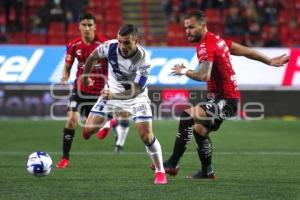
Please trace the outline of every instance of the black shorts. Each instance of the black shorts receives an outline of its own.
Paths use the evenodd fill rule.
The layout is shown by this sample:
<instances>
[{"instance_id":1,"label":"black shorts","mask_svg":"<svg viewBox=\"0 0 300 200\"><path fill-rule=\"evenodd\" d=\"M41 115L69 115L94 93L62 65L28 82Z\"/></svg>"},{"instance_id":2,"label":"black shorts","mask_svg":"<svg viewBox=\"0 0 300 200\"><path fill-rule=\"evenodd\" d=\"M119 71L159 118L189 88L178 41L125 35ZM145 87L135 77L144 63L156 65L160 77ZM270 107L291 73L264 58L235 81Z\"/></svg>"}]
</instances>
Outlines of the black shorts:
<instances>
[{"instance_id":1,"label":"black shorts","mask_svg":"<svg viewBox=\"0 0 300 200\"><path fill-rule=\"evenodd\" d=\"M228 119L236 116L237 114L239 100L237 99L209 99L205 102L202 102L198 105L200 106L204 109L208 117L203 120L203 119L200 120L203 125L210 131L214 131L218 130L224 119Z\"/></svg>"},{"instance_id":2,"label":"black shorts","mask_svg":"<svg viewBox=\"0 0 300 200\"><path fill-rule=\"evenodd\" d=\"M77 111L81 114L83 114L87 117L89 114L93 106L97 101L99 96L90 94L80 91L80 95L77 90L73 90L70 99L69 107L69 111Z\"/></svg>"}]
</instances>

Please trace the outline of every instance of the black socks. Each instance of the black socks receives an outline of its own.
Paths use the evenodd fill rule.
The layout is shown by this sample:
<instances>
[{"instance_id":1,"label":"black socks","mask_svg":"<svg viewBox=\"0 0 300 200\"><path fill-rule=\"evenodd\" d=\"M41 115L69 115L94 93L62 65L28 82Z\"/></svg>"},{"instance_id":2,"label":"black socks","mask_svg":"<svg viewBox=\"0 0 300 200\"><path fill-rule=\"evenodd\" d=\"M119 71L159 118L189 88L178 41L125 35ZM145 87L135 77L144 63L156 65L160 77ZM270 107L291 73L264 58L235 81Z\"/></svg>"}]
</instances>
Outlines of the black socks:
<instances>
[{"instance_id":1,"label":"black socks","mask_svg":"<svg viewBox=\"0 0 300 200\"><path fill-rule=\"evenodd\" d=\"M69 159L69 154L71 147L75 132L75 130L73 129L64 128L63 131L63 158Z\"/></svg>"},{"instance_id":2,"label":"black socks","mask_svg":"<svg viewBox=\"0 0 300 200\"><path fill-rule=\"evenodd\" d=\"M213 171L212 168L212 147L210 139L207 135L207 137L201 136L194 131L194 135L196 142L198 146L197 150L199 158L201 162L202 168L201 170L203 174L209 174Z\"/></svg>"},{"instance_id":3,"label":"black socks","mask_svg":"<svg viewBox=\"0 0 300 200\"><path fill-rule=\"evenodd\" d=\"M173 152L171 156L168 161L173 167L176 167L179 162L180 158L181 158L192 139L193 128L192 127L194 123L194 121L191 117L187 112L183 111L183 112L180 117L180 119L178 131L175 142Z\"/></svg>"}]
</instances>

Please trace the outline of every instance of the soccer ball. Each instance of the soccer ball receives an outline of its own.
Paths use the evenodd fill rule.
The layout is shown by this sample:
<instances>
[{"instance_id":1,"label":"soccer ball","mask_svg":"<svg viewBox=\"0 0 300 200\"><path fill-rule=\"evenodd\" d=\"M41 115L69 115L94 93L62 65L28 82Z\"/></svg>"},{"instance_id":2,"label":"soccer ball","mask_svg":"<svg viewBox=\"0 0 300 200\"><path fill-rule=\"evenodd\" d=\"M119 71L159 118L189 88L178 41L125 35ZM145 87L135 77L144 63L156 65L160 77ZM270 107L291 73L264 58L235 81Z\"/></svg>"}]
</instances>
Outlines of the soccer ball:
<instances>
[{"instance_id":1,"label":"soccer ball","mask_svg":"<svg viewBox=\"0 0 300 200\"><path fill-rule=\"evenodd\" d=\"M27 171L32 175L38 177L48 176L51 171L52 167L52 162L53 164L51 157L45 152L37 151L39 152L35 152L29 155L27 163Z\"/></svg>"}]
</instances>

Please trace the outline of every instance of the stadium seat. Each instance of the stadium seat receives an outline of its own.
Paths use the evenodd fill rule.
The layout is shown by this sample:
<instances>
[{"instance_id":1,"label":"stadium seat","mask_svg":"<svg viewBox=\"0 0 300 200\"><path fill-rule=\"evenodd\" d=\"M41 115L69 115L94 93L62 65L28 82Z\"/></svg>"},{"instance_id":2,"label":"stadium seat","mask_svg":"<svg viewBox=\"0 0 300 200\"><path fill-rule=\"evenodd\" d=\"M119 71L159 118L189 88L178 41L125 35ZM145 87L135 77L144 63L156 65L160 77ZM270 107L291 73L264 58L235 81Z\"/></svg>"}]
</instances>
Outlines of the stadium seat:
<instances>
[{"instance_id":1,"label":"stadium seat","mask_svg":"<svg viewBox=\"0 0 300 200\"><path fill-rule=\"evenodd\" d=\"M8 42L11 44L25 44L27 42L26 39L26 33L24 32L17 32L15 33L11 33L7 34L8 38Z\"/></svg>"},{"instance_id":2,"label":"stadium seat","mask_svg":"<svg viewBox=\"0 0 300 200\"><path fill-rule=\"evenodd\" d=\"M208 26L208 30L216 34L221 35L224 33L224 28L223 24L219 23L208 23L207 28Z\"/></svg>"},{"instance_id":3,"label":"stadium seat","mask_svg":"<svg viewBox=\"0 0 300 200\"><path fill-rule=\"evenodd\" d=\"M99 9L101 9L102 6L102 2L98 0L89 0L89 2L88 6L93 7Z\"/></svg>"},{"instance_id":4,"label":"stadium seat","mask_svg":"<svg viewBox=\"0 0 300 200\"><path fill-rule=\"evenodd\" d=\"M119 0L113 0L115 1L109 0L104 0L104 6L105 8L110 7L117 7L121 9L121 1Z\"/></svg>"},{"instance_id":5,"label":"stadium seat","mask_svg":"<svg viewBox=\"0 0 300 200\"><path fill-rule=\"evenodd\" d=\"M103 21L98 21L96 24L96 33L102 35L104 35L105 31L105 22Z\"/></svg>"},{"instance_id":6,"label":"stadium seat","mask_svg":"<svg viewBox=\"0 0 300 200\"><path fill-rule=\"evenodd\" d=\"M116 38L118 30L119 30L119 24L109 23L107 25L106 23L105 34L106 36L111 39Z\"/></svg>"},{"instance_id":7,"label":"stadium seat","mask_svg":"<svg viewBox=\"0 0 300 200\"><path fill-rule=\"evenodd\" d=\"M297 16L296 16L298 23L300 22L300 9L297 13ZM300 25L300 24L299 24L299 25Z\"/></svg>"},{"instance_id":8,"label":"stadium seat","mask_svg":"<svg viewBox=\"0 0 300 200\"><path fill-rule=\"evenodd\" d=\"M244 36L240 35L242 36L238 35L228 35L224 37L228 39L229 39L237 43L242 44L244 43Z\"/></svg>"},{"instance_id":9,"label":"stadium seat","mask_svg":"<svg viewBox=\"0 0 300 200\"><path fill-rule=\"evenodd\" d=\"M300 0L295 0L295 7L296 9L300 9Z\"/></svg>"},{"instance_id":10,"label":"stadium seat","mask_svg":"<svg viewBox=\"0 0 300 200\"><path fill-rule=\"evenodd\" d=\"M52 45L60 44L64 44L66 43L66 39L65 24L62 22L51 22L48 29L47 39L48 37L48 44L54 44Z\"/></svg>"},{"instance_id":11,"label":"stadium seat","mask_svg":"<svg viewBox=\"0 0 300 200\"><path fill-rule=\"evenodd\" d=\"M47 43L47 35L43 34L34 34L28 33L27 36L27 43L30 44L38 45L42 45Z\"/></svg>"},{"instance_id":12,"label":"stadium seat","mask_svg":"<svg viewBox=\"0 0 300 200\"><path fill-rule=\"evenodd\" d=\"M36 7L36 8L44 5L47 4L48 1L46 0L27 0L27 6L30 7Z\"/></svg>"},{"instance_id":13,"label":"stadium seat","mask_svg":"<svg viewBox=\"0 0 300 200\"><path fill-rule=\"evenodd\" d=\"M95 15L97 20L103 19L103 12L102 7L94 7L88 6L85 8L85 12L90 13L94 15Z\"/></svg>"},{"instance_id":14,"label":"stadium seat","mask_svg":"<svg viewBox=\"0 0 300 200\"><path fill-rule=\"evenodd\" d=\"M67 36L68 38L72 38L77 36L81 33L79 31L79 27L78 23L70 23L69 25L68 23L67 30Z\"/></svg>"},{"instance_id":15,"label":"stadium seat","mask_svg":"<svg viewBox=\"0 0 300 200\"><path fill-rule=\"evenodd\" d=\"M105 21L108 23L118 23L120 25L122 21L122 15L120 11L111 12L110 10L106 10L105 13Z\"/></svg>"},{"instance_id":16,"label":"stadium seat","mask_svg":"<svg viewBox=\"0 0 300 200\"><path fill-rule=\"evenodd\" d=\"M289 34L289 28L287 24L284 24L280 26L280 39L284 44L286 40L287 42L288 36L289 38L288 32Z\"/></svg>"},{"instance_id":17,"label":"stadium seat","mask_svg":"<svg viewBox=\"0 0 300 200\"><path fill-rule=\"evenodd\" d=\"M0 25L5 25L6 24L6 20L5 15L0 15Z\"/></svg>"},{"instance_id":18,"label":"stadium seat","mask_svg":"<svg viewBox=\"0 0 300 200\"><path fill-rule=\"evenodd\" d=\"M48 44L51 45L64 45L66 44L66 40L65 36L61 36L53 35L54 36L49 37L51 36L48 36Z\"/></svg>"},{"instance_id":19,"label":"stadium seat","mask_svg":"<svg viewBox=\"0 0 300 200\"><path fill-rule=\"evenodd\" d=\"M206 15L208 20L208 23L221 23L222 20L220 10L218 9L206 9L205 12Z\"/></svg>"},{"instance_id":20,"label":"stadium seat","mask_svg":"<svg viewBox=\"0 0 300 200\"><path fill-rule=\"evenodd\" d=\"M294 8L295 4L296 3L294 2L298 0L286 0L284 2L284 8L289 9L290 9Z\"/></svg>"},{"instance_id":21,"label":"stadium seat","mask_svg":"<svg viewBox=\"0 0 300 200\"><path fill-rule=\"evenodd\" d=\"M184 46L188 45L185 34L185 31L181 24L175 23L170 23L168 26L168 37L167 42L169 46Z\"/></svg>"},{"instance_id":22,"label":"stadium seat","mask_svg":"<svg viewBox=\"0 0 300 200\"><path fill-rule=\"evenodd\" d=\"M64 35L65 33L65 24L62 22L51 22L48 29L48 34L49 36L56 35Z\"/></svg>"},{"instance_id":23,"label":"stadium seat","mask_svg":"<svg viewBox=\"0 0 300 200\"><path fill-rule=\"evenodd\" d=\"M279 16L279 20L278 20L280 24L284 24L288 23L289 19L292 17L291 14L293 15L293 13L291 13L287 10L282 10L281 12L280 10Z\"/></svg>"}]
</instances>

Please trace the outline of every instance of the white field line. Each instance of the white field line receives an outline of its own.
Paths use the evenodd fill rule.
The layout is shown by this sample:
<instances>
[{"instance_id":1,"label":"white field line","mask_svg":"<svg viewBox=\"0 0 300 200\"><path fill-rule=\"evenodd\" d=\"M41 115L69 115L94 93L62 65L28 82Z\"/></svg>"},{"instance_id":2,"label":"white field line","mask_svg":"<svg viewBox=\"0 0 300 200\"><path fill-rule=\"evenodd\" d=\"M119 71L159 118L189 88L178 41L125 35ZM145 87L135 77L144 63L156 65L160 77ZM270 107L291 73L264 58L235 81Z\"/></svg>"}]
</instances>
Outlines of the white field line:
<instances>
[{"instance_id":1,"label":"white field line","mask_svg":"<svg viewBox=\"0 0 300 200\"><path fill-rule=\"evenodd\" d=\"M233 152L229 151L231 152L214 152L215 155L230 155L237 156L241 155L256 156L300 156L300 152L289 152L277 151L271 152L267 151L249 152ZM83 152L75 151L70 153L73 155L84 155L88 156L107 155L116 155L116 153L112 151L91 151ZM19 151L0 151L0 155L28 155L33 152ZM135 155L133 156L140 155L146 155L146 152L140 151L135 151L137 152L131 151L127 151L123 154L121 154L125 156L130 155L128 156ZM47 152L51 155L60 155L63 153L61 152ZM185 154L191 155L196 154L196 152L186 152ZM169 155L172 153L170 152L162 152L165 154Z\"/></svg>"}]
</instances>

